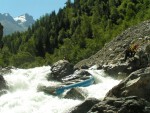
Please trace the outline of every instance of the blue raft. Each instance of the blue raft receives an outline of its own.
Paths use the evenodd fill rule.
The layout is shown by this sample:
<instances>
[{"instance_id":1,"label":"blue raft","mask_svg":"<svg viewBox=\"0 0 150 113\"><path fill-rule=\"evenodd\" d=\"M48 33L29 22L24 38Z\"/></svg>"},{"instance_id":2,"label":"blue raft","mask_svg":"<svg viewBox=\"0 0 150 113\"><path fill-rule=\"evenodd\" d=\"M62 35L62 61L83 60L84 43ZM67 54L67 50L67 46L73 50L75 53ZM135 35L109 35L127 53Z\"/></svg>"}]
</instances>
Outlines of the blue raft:
<instances>
[{"instance_id":1,"label":"blue raft","mask_svg":"<svg viewBox=\"0 0 150 113\"><path fill-rule=\"evenodd\" d=\"M76 87L86 87L92 85L94 82L94 78L91 74L91 76L87 76L80 79L75 80L68 82L65 84L65 83L61 86L57 88L56 88L54 93L56 94L54 95L60 95L61 94L66 90Z\"/></svg>"}]
</instances>

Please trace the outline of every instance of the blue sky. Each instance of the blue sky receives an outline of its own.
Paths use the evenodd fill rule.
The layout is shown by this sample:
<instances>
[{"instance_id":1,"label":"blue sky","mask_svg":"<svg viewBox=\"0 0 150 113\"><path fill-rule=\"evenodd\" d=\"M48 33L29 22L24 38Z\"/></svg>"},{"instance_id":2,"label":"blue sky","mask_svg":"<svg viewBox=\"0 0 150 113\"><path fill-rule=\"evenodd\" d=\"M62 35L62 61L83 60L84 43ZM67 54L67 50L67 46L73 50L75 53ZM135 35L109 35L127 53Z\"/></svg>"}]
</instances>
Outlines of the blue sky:
<instances>
[{"instance_id":1,"label":"blue sky","mask_svg":"<svg viewBox=\"0 0 150 113\"><path fill-rule=\"evenodd\" d=\"M38 19L39 18L42 16L47 13L50 13L55 10L56 12L60 9L58 8L62 8L64 7L67 0L0 0L0 13L8 13L12 16L14 17L19 16L23 14L27 13L33 16L34 19Z\"/></svg>"}]
</instances>

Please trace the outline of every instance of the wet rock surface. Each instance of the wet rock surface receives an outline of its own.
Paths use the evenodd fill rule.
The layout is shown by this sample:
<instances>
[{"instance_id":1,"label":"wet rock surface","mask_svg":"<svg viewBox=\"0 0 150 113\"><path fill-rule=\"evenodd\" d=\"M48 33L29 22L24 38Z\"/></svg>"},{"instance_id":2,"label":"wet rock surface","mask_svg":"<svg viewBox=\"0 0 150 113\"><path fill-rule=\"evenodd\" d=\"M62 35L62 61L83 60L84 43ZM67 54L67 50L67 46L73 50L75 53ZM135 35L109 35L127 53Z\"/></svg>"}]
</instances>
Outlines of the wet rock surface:
<instances>
[{"instance_id":1,"label":"wet rock surface","mask_svg":"<svg viewBox=\"0 0 150 113\"><path fill-rule=\"evenodd\" d=\"M48 75L48 79L51 80L51 79L59 81L61 81L62 78L71 74L73 74L74 70L73 65L66 60L59 60L59 61L53 64L51 68L51 73L52 74Z\"/></svg>"},{"instance_id":2,"label":"wet rock surface","mask_svg":"<svg viewBox=\"0 0 150 113\"><path fill-rule=\"evenodd\" d=\"M83 91L78 88L72 88L71 90L67 92L63 98L72 99L85 100L87 98L84 96L87 96L83 93L81 92Z\"/></svg>"},{"instance_id":3,"label":"wet rock surface","mask_svg":"<svg viewBox=\"0 0 150 113\"><path fill-rule=\"evenodd\" d=\"M7 83L6 82L3 76L1 74L0 76L0 95L2 95L6 93L6 89L8 89Z\"/></svg>"}]
</instances>

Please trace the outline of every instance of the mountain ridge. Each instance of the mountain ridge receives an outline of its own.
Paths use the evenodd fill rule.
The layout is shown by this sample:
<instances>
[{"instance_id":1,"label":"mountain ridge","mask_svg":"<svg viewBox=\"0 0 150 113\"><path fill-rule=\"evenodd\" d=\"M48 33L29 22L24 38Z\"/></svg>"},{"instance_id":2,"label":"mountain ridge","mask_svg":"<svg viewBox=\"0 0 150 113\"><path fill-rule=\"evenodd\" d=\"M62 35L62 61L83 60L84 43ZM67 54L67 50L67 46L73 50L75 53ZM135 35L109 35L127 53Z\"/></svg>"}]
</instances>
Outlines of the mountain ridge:
<instances>
[{"instance_id":1,"label":"mountain ridge","mask_svg":"<svg viewBox=\"0 0 150 113\"><path fill-rule=\"evenodd\" d=\"M21 32L27 30L28 27L32 25L35 21L33 18L33 17L26 13L24 14L13 18L9 13L7 13L1 14L0 12L0 22L4 27L4 36L7 35L14 33L12 32L17 32L17 31Z\"/></svg>"}]
</instances>

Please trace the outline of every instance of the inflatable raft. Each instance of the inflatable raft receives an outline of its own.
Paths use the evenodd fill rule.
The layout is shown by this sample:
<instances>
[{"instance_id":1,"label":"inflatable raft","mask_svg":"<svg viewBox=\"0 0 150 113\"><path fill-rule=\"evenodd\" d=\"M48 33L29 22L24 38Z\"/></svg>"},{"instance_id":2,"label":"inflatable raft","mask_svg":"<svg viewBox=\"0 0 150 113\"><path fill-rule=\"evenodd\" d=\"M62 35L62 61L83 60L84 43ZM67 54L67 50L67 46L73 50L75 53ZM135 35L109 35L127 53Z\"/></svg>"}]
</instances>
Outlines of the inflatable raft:
<instances>
[{"instance_id":1,"label":"inflatable raft","mask_svg":"<svg viewBox=\"0 0 150 113\"><path fill-rule=\"evenodd\" d=\"M94 82L94 78L91 74L90 76L85 76L79 79L72 80L62 84L61 86L55 89L54 94L56 95L60 95L61 94L66 90L76 87L86 87L92 85Z\"/></svg>"}]
</instances>

